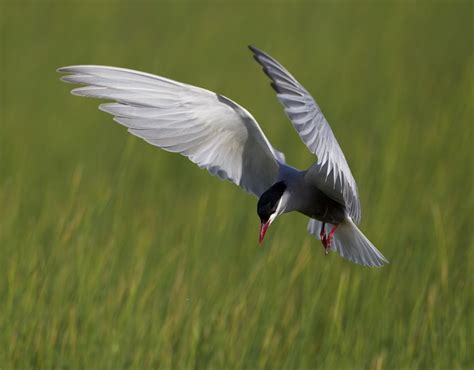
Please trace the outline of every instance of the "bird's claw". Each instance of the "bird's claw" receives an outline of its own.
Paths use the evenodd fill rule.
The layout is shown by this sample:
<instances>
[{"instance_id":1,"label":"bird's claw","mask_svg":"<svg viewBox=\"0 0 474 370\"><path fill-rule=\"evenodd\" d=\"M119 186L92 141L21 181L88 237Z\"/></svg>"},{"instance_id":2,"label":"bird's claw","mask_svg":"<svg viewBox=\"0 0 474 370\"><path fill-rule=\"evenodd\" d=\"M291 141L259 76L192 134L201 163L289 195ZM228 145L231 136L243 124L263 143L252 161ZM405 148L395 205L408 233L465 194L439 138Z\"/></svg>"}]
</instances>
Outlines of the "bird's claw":
<instances>
[{"instance_id":1,"label":"bird's claw","mask_svg":"<svg viewBox=\"0 0 474 370\"><path fill-rule=\"evenodd\" d=\"M328 255L330 249L331 243L331 241L329 237L328 237L324 234L325 235L321 235L321 240L325 250L325 255Z\"/></svg>"},{"instance_id":2,"label":"bird's claw","mask_svg":"<svg viewBox=\"0 0 474 370\"><path fill-rule=\"evenodd\" d=\"M323 241L323 245L325 249L325 255L328 255L331 247L332 238L330 237L325 237Z\"/></svg>"}]
</instances>

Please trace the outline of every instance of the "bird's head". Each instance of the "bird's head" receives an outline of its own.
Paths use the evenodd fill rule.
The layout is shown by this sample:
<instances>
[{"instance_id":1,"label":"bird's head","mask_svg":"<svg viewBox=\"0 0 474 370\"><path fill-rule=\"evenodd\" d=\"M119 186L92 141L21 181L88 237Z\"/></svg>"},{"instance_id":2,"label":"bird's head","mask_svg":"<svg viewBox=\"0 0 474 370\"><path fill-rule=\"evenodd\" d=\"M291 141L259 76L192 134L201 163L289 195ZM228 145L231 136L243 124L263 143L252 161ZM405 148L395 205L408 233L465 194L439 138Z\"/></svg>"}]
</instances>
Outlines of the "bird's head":
<instances>
[{"instance_id":1,"label":"bird's head","mask_svg":"<svg viewBox=\"0 0 474 370\"><path fill-rule=\"evenodd\" d=\"M260 218L261 222L259 239L259 243L262 243L266 232L271 223L276 219L276 217L283 213L284 209L282 200L286 187L285 182L277 182L271 187L261 195L257 204L257 212Z\"/></svg>"}]
</instances>

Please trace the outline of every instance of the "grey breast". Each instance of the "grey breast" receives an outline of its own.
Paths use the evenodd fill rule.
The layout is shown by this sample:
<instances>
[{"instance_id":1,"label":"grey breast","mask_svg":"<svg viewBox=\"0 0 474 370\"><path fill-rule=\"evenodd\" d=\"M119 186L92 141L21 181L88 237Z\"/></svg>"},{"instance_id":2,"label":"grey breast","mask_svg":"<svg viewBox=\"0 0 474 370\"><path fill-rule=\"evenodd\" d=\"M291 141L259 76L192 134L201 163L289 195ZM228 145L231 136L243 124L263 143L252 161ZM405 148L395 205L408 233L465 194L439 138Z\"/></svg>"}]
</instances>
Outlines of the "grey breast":
<instances>
[{"instance_id":1,"label":"grey breast","mask_svg":"<svg viewBox=\"0 0 474 370\"><path fill-rule=\"evenodd\" d=\"M344 220L346 213L345 206L330 198L323 192L315 186L310 186L309 192L311 193L310 200L305 208L300 212L310 217L326 223L339 224Z\"/></svg>"},{"instance_id":2,"label":"grey breast","mask_svg":"<svg viewBox=\"0 0 474 370\"><path fill-rule=\"evenodd\" d=\"M336 224L341 222L345 219L346 211L345 206L336 200L332 199L313 183L306 180L306 171L300 171L287 165L285 169L281 168L281 175L288 187L290 197L287 211L297 211L307 216L318 220L324 222Z\"/></svg>"}]
</instances>

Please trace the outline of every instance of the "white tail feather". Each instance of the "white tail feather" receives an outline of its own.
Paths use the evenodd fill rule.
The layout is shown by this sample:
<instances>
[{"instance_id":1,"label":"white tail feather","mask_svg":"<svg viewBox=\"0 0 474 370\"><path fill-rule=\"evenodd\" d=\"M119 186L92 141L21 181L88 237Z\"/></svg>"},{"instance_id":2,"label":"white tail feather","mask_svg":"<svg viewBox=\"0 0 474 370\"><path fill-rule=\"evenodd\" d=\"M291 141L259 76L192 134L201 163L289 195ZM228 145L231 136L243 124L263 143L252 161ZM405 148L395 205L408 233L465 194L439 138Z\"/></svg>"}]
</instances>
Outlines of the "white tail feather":
<instances>
[{"instance_id":1,"label":"white tail feather","mask_svg":"<svg viewBox=\"0 0 474 370\"><path fill-rule=\"evenodd\" d=\"M339 224L337 228L332 241L331 250L336 251L343 257L355 263L372 267L379 267L389 262L365 236L357 227L350 217L347 217L345 221ZM320 232L322 223L314 219L311 219L308 225L308 232L319 239ZM326 234L330 231L332 226L331 224L326 224Z\"/></svg>"}]
</instances>

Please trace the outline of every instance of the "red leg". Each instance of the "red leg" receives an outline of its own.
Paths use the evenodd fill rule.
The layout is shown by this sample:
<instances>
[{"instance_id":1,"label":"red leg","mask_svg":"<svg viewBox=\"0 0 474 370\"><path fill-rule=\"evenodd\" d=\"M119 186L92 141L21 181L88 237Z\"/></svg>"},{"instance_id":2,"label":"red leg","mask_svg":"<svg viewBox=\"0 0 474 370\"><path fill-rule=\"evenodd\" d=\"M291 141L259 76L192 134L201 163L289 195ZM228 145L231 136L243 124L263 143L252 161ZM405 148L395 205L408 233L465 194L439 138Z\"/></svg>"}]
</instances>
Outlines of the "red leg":
<instances>
[{"instance_id":1,"label":"red leg","mask_svg":"<svg viewBox=\"0 0 474 370\"><path fill-rule=\"evenodd\" d=\"M320 240L323 241L323 245L325 245L326 235L325 224L323 221L320 233Z\"/></svg>"},{"instance_id":2,"label":"red leg","mask_svg":"<svg viewBox=\"0 0 474 370\"><path fill-rule=\"evenodd\" d=\"M332 227L332 228L327 239L327 242L325 246L326 252L327 255L331 247L331 245L333 238L335 232L338 226L337 224Z\"/></svg>"}]
</instances>

